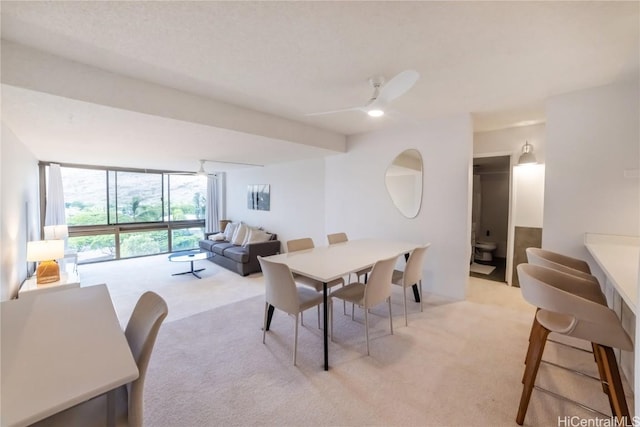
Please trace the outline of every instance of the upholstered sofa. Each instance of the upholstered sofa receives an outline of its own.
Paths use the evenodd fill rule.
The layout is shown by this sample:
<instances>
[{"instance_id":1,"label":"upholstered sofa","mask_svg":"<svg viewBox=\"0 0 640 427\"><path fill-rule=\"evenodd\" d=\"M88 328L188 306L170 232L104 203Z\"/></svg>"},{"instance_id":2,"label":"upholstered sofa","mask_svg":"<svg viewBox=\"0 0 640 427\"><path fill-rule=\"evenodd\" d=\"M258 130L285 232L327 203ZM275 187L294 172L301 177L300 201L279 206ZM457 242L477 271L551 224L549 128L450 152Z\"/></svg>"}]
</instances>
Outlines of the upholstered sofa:
<instances>
[{"instance_id":1,"label":"upholstered sofa","mask_svg":"<svg viewBox=\"0 0 640 427\"><path fill-rule=\"evenodd\" d=\"M254 243L246 242L243 246L238 240L234 245L232 236L225 236L223 240L215 240L215 235L221 236L225 233L217 232L215 233L205 233L205 239L199 241L199 246L202 250L210 252L213 254L209 259L210 261L244 276L252 273L261 271L260 265L257 257L274 255L280 253L281 249L281 243L277 239L277 235L270 233L269 240Z\"/></svg>"}]
</instances>

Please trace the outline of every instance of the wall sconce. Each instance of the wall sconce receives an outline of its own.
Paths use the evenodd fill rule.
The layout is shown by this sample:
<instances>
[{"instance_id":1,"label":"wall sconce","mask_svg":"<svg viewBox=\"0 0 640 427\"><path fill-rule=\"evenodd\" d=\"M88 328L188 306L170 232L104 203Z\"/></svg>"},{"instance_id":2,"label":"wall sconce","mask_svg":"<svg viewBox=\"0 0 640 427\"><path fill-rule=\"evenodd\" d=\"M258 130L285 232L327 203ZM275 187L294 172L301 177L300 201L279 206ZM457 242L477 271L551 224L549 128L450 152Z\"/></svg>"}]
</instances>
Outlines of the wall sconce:
<instances>
[{"instance_id":1,"label":"wall sconce","mask_svg":"<svg viewBox=\"0 0 640 427\"><path fill-rule=\"evenodd\" d=\"M63 240L70 236L69 235L68 226L63 224L64 225L54 225L44 226L44 240Z\"/></svg>"},{"instance_id":2,"label":"wall sconce","mask_svg":"<svg viewBox=\"0 0 640 427\"><path fill-rule=\"evenodd\" d=\"M537 163L537 161L534 154L533 153L533 146L526 141L525 140L525 144L522 149L522 153L519 158L518 165L535 164Z\"/></svg>"},{"instance_id":3,"label":"wall sconce","mask_svg":"<svg viewBox=\"0 0 640 427\"><path fill-rule=\"evenodd\" d=\"M55 260L64 257L64 240L42 240L40 241L31 241L27 243L27 261L39 263L36 273L36 281L37 285L55 282L60 280L59 266Z\"/></svg>"}]
</instances>

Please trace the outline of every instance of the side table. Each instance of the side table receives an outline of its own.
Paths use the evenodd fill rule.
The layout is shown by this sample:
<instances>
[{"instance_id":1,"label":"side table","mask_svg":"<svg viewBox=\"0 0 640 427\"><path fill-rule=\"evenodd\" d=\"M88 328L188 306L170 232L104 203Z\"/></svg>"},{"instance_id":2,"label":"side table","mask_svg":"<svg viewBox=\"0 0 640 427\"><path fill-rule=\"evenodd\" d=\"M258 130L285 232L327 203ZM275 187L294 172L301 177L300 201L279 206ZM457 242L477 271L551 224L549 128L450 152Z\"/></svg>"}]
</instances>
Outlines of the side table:
<instances>
[{"instance_id":1,"label":"side table","mask_svg":"<svg viewBox=\"0 0 640 427\"><path fill-rule=\"evenodd\" d=\"M80 277L78 273L66 271L60 271L60 280L55 282L38 285L36 282L36 277L35 275L25 280L18 292L18 298L28 297L29 296L38 293L55 291L67 289L75 287L80 287Z\"/></svg>"}]
</instances>

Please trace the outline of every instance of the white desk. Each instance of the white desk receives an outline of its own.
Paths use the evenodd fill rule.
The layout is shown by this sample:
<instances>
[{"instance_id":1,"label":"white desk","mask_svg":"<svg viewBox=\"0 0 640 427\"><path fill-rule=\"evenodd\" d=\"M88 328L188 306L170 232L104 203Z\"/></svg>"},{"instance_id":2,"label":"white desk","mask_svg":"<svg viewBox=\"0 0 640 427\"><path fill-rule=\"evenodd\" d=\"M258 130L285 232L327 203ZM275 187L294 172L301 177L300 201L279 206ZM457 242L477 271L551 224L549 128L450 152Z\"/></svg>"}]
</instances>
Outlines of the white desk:
<instances>
[{"instance_id":1,"label":"white desk","mask_svg":"<svg viewBox=\"0 0 640 427\"><path fill-rule=\"evenodd\" d=\"M1 325L1 426L25 426L92 398L109 392L136 379L139 375L137 367L115 313L106 285L97 285L84 288L74 288L53 292L39 293L30 298L23 298L2 302L0 307ZM108 393L110 408L113 409L113 393Z\"/></svg>"},{"instance_id":2,"label":"white desk","mask_svg":"<svg viewBox=\"0 0 640 427\"><path fill-rule=\"evenodd\" d=\"M347 242L290 253L286 253L267 257L271 261L279 262L288 265L291 271L323 282L324 338L324 369L328 370L328 350L327 291L326 283L351 273L370 267L379 260L386 259L408 253L420 245L408 242L371 239L363 239L361 240L352 240Z\"/></svg>"},{"instance_id":3,"label":"white desk","mask_svg":"<svg viewBox=\"0 0 640 427\"><path fill-rule=\"evenodd\" d=\"M637 315L636 310L638 298L638 282L640 255L640 237L603 235L601 234L585 233L585 245L592 256L606 275L609 282L611 283L632 312Z\"/></svg>"}]
</instances>

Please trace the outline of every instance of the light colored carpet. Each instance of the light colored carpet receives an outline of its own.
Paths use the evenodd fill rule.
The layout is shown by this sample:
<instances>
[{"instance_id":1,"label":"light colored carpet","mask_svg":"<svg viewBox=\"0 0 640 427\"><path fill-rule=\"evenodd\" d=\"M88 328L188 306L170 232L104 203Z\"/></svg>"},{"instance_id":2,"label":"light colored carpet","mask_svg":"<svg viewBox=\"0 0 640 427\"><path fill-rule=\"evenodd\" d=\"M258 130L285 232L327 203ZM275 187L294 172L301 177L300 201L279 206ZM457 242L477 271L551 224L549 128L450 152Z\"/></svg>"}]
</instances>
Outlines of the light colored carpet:
<instances>
[{"instance_id":1,"label":"light colored carpet","mask_svg":"<svg viewBox=\"0 0 640 427\"><path fill-rule=\"evenodd\" d=\"M262 344L261 328L264 304L261 274L246 278L205 263L204 280L170 275L174 266L166 261L166 257L151 257L106 265L80 266L83 280L103 278L108 284L123 324L138 295L146 287L157 291L167 299L170 313L160 332L150 363L145 389L145 425L150 426L215 426L226 425L349 426L372 425L399 426L514 426L521 389L524 356L534 308L522 300L519 289L470 277L466 301L453 302L427 294L424 313L420 313L418 304L410 302L409 327L403 325L401 288L393 288L394 334L390 335L385 306L375 308L371 317L371 356L366 356L362 311L356 309L356 322L342 314L341 304L335 307L335 343L330 344L330 372L322 371L322 333L316 326L315 310L307 312L305 326L300 328L297 368L292 365L293 318L276 311L266 344ZM608 413L608 402L598 383L543 364L540 369L538 383ZM558 417L573 416L590 419L593 414L534 390L525 425L558 425ZM549 343L544 357L598 374L592 355ZM633 409L633 399L627 401Z\"/></svg>"},{"instance_id":2,"label":"light colored carpet","mask_svg":"<svg viewBox=\"0 0 640 427\"><path fill-rule=\"evenodd\" d=\"M488 275L492 273L495 269L496 267L494 266L478 264L474 262L470 266L470 271L475 273Z\"/></svg>"}]
</instances>

